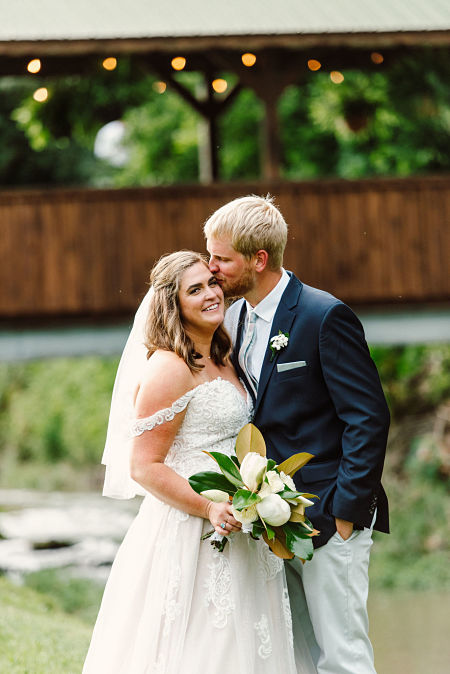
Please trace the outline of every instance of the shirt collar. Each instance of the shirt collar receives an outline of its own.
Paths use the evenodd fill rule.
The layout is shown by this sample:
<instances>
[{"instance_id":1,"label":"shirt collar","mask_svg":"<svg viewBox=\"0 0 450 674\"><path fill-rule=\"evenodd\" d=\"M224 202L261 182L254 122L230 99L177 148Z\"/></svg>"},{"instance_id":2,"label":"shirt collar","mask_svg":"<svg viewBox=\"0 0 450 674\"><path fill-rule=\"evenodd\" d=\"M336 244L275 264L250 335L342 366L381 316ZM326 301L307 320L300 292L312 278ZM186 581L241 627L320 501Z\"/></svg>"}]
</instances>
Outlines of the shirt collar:
<instances>
[{"instance_id":1,"label":"shirt collar","mask_svg":"<svg viewBox=\"0 0 450 674\"><path fill-rule=\"evenodd\" d=\"M284 268L282 268L282 275L276 286L254 307L251 306L248 301L246 303L247 311L249 314L252 310L258 317L269 323L272 323L276 311L280 300L290 280L290 277Z\"/></svg>"}]
</instances>

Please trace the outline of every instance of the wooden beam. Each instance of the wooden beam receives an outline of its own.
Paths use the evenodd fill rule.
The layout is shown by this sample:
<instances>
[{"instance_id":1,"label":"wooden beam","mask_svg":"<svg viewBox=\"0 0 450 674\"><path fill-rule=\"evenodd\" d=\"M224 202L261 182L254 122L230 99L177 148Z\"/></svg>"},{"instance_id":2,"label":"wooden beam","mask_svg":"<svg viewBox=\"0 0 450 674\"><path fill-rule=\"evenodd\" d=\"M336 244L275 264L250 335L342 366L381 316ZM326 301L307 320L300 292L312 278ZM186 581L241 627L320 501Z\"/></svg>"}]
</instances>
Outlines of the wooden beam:
<instances>
[{"instance_id":1,"label":"wooden beam","mask_svg":"<svg viewBox=\"0 0 450 674\"><path fill-rule=\"evenodd\" d=\"M445 47L450 45L450 31L418 31L399 32L323 33L310 34L191 36L178 37L94 39L72 40L68 39L54 40L17 40L0 42L0 55L28 57L41 57L47 55L55 55L62 56L95 54L100 55L134 54L155 52L173 54L174 51L195 51L199 52L219 49L227 49L239 52L275 48L304 49L329 47L334 48L352 48L367 49L388 48L403 46L410 48L437 47Z\"/></svg>"}]
</instances>

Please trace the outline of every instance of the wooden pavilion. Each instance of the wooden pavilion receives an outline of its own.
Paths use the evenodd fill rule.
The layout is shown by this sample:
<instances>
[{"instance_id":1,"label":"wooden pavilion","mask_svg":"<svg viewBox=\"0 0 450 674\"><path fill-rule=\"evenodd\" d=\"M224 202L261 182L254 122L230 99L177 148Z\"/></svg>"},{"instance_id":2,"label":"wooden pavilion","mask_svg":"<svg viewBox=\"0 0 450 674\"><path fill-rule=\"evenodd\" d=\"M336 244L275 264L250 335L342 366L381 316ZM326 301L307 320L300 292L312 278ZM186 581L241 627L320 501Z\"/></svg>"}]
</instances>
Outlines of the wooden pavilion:
<instances>
[{"instance_id":1,"label":"wooden pavilion","mask_svg":"<svg viewBox=\"0 0 450 674\"><path fill-rule=\"evenodd\" d=\"M146 271L160 254L184 246L203 249L201 223L220 203L249 192L273 193L291 225L286 264L310 283L323 287L354 303L450 300L450 290L445 260L450 247L450 182L448 178L293 183L279 180L280 149L276 109L279 96L288 84L301 84L310 70L322 68L338 75L347 68L383 69L407 52L419 58L424 49L447 48L450 42L450 5L444 0L379 0L324 0L315 4L302 0L227 0L183 0L174 5L153 0L80 0L76 3L62 3L55 0L0 2L0 74L42 78L64 74L93 72L108 58L113 61L127 55L172 87L202 115L208 127L208 153L204 177L211 185L129 190L37 190L0 192L0 317L43 315L128 314L142 292ZM244 86L252 88L264 104L262 183L250 184L218 184L217 119ZM177 80L176 68L200 71L205 80L204 95L196 97ZM219 94L211 84L225 73L234 73L235 85ZM39 69L33 76L26 71L31 61L39 60Z\"/></svg>"}]
</instances>

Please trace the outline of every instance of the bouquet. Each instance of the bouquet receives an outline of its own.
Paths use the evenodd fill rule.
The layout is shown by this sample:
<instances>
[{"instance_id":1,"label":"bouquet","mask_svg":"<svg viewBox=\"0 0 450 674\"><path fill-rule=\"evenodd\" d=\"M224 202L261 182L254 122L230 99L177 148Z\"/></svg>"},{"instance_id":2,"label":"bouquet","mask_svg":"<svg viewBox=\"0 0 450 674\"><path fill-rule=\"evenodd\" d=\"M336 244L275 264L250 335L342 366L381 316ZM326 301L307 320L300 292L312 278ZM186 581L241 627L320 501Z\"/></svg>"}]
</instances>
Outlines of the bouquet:
<instances>
[{"instance_id":1,"label":"bouquet","mask_svg":"<svg viewBox=\"0 0 450 674\"><path fill-rule=\"evenodd\" d=\"M263 436L257 427L250 423L241 429L236 439L236 456L229 456L219 452L204 452L217 462L221 472L206 471L194 474L189 479L190 486L198 493L215 502L231 501L234 518L242 523L242 532L250 535L256 539L262 537L277 556L288 560L296 556L304 561L312 559L313 553L312 537L318 534L305 515L305 508L313 504L310 498L318 498L314 495L297 491L293 478L294 474L311 459L313 455L305 452L292 455L278 466L274 460L266 458L266 446ZM202 538L211 537L212 544L222 551L226 544L228 538L211 531Z\"/></svg>"}]
</instances>

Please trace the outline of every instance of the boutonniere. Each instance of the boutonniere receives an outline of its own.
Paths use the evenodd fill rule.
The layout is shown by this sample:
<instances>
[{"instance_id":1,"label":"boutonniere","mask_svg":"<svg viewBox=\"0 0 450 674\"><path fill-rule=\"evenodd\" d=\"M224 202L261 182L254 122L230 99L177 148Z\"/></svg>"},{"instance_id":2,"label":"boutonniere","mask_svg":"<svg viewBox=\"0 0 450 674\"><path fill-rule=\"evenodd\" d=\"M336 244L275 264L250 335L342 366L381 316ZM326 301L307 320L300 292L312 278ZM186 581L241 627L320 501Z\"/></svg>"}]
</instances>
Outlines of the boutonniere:
<instances>
[{"instance_id":1,"label":"boutonniere","mask_svg":"<svg viewBox=\"0 0 450 674\"><path fill-rule=\"evenodd\" d=\"M270 338L269 343L269 347L271 351L272 355L271 354L270 362L272 362L277 352L284 348L288 345L289 337L289 333L285 332L285 333L280 330L278 334Z\"/></svg>"}]
</instances>

